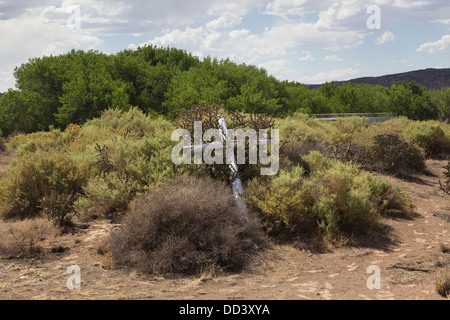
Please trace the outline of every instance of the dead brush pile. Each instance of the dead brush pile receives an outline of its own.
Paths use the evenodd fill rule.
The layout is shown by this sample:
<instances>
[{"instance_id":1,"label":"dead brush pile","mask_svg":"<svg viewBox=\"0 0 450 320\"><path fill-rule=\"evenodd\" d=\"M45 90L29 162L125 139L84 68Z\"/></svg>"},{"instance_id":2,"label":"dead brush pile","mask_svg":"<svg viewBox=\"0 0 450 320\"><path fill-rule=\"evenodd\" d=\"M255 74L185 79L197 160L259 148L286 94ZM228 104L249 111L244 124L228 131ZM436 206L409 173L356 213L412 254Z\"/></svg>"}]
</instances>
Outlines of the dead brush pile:
<instances>
[{"instance_id":1,"label":"dead brush pile","mask_svg":"<svg viewBox=\"0 0 450 320\"><path fill-rule=\"evenodd\" d=\"M151 191L148 195L138 198L124 219L122 227L111 234L109 241L109 246L115 266L120 265L131 267L143 272L168 274L173 273L191 275L197 274L206 269L214 268L229 272L238 272L243 270L261 250L267 247L268 242L260 224L255 219L248 223L243 222L237 213L238 209L229 186L221 182L206 178L180 177Z\"/></svg>"}]
</instances>

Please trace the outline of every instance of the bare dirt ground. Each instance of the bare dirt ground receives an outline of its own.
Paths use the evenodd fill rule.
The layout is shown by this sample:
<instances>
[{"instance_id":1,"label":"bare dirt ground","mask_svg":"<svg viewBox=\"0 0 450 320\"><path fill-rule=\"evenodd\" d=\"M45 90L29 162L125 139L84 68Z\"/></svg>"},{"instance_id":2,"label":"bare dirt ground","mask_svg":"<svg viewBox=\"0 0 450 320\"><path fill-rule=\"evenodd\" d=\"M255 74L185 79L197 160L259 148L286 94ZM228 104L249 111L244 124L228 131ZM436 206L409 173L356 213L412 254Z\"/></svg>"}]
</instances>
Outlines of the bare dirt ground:
<instances>
[{"instance_id":1,"label":"bare dirt ground","mask_svg":"<svg viewBox=\"0 0 450 320\"><path fill-rule=\"evenodd\" d=\"M25 300L46 299L83 300L90 299L115 300L119 299L196 300L225 300L230 299L259 300L414 300L447 300L436 292L436 284L442 263L450 260L449 254L441 251L441 245L450 246L449 221L445 219L450 216L450 199L440 191L438 182L442 175L446 161L428 160L427 165L428 173L408 181L389 177L394 184L404 187L417 207L418 216L413 218L382 219L384 237L367 240L365 245L331 248L320 253L308 251L294 244L274 244L250 271L238 274L221 274L211 275L207 271L196 277L167 278L163 276L144 275L128 269L107 268L108 258L98 253L99 244L113 228L121 227L104 220L91 221L88 229L72 234L50 237L43 242L45 253L38 257L26 259L12 259L0 258L0 299ZM67 273L67 268L72 265L80 266L81 289L70 290L66 283L71 275ZM370 266L379 267L380 288L369 289L367 283L374 274ZM0 170L5 168L12 155L8 153L0 162ZM64 252L52 253L51 248L68 247Z\"/></svg>"}]
</instances>

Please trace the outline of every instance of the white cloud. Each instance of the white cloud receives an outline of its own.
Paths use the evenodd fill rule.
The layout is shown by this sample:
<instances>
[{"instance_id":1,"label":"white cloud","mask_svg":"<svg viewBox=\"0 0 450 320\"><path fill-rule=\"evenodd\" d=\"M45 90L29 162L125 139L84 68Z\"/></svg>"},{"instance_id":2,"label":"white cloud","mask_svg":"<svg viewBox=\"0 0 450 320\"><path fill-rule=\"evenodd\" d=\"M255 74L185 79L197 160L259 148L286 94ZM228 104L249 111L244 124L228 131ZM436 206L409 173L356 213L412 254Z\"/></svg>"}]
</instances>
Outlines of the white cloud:
<instances>
[{"instance_id":1,"label":"white cloud","mask_svg":"<svg viewBox=\"0 0 450 320\"><path fill-rule=\"evenodd\" d=\"M389 31L385 31L382 36L378 37L376 41L374 42L377 44L382 44L388 42L394 42L396 38L394 34L393 33Z\"/></svg>"},{"instance_id":2,"label":"white cloud","mask_svg":"<svg viewBox=\"0 0 450 320\"><path fill-rule=\"evenodd\" d=\"M235 0L226 1L218 0L203 0L205 3L205 7L209 8L208 9L206 14L214 16L219 16L229 14L240 16L246 15L250 10L261 7L268 1L264 0L239 0L241 1ZM197 10L199 8L193 8Z\"/></svg>"},{"instance_id":3,"label":"white cloud","mask_svg":"<svg viewBox=\"0 0 450 320\"><path fill-rule=\"evenodd\" d=\"M436 19L438 20L434 20L431 22L446 24L446 25L450 24L450 19Z\"/></svg>"},{"instance_id":4,"label":"white cloud","mask_svg":"<svg viewBox=\"0 0 450 320\"><path fill-rule=\"evenodd\" d=\"M338 55L328 55L326 56L325 56L324 60L327 61L340 61L344 60L342 58L337 56Z\"/></svg>"},{"instance_id":5,"label":"white cloud","mask_svg":"<svg viewBox=\"0 0 450 320\"><path fill-rule=\"evenodd\" d=\"M207 12L217 1L198 0L182 1L154 1L136 0L132 1L114 0L62 0L60 6L53 5L46 7L42 14L47 21L62 24L64 24L72 7L77 6L81 9L81 18L83 29L87 32L97 35L108 35L127 34L154 31L158 31L164 28L174 28L192 24L198 19L207 14Z\"/></svg>"},{"instance_id":6,"label":"white cloud","mask_svg":"<svg viewBox=\"0 0 450 320\"><path fill-rule=\"evenodd\" d=\"M139 43L145 41L134 38L150 34L145 42L163 46L174 46L191 52L201 57L209 55L220 58L228 57L234 61L266 66L269 73L294 76L288 62L294 60L295 52L320 49L331 51L345 50L363 45L366 39L374 31L366 29L366 21L369 16L366 11L368 5L377 5L381 7L383 29L403 21L436 22L444 24L444 28L450 24L450 4L448 0L245 0L238 1L206 0L177 1L117 0L46 0L34 1L16 0L12 1L0 1L0 91L4 90L1 83L7 82L14 67L30 58L50 54L64 53L73 48L84 49L98 48L105 36L129 35L129 48L136 48ZM425 43L418 48L417 52L442 52L449 51L450 34L437 41ZM66 24L75 4L81 9L81 30L68 30ZM325 80L329 77L348 74L352 77L357 70L348 68L317 74L310 80ZM396 40L392 32L387 31L375 41L380 44ZM332 62L343 61L335 53L329 53L323 60ZM312 54L305 53L301 61L313 61ZM301 64L305 69L307 64Z\"/></svg>"},{"instance_id":7,"label":"white cloud","mask_svg":"<svg viewBox=\"0 0 450 320\"><path fill-rule=\"evenodd\" d=\"M430 4L432 2L430 1L420 1L402 0L395 0L393 4L393 7L407 8L411 8L422 7Z\"/></svg>"},{"instance_id":8,"label":"white cloud","mask_svg":"<svg viewBox=\"0 0 450 320\"><path fill-rule=\"evenodd\" d=\"M316 60L315 59L311 54L311 52L302 52L307 55L304 56L299 58L298 60L301 61L307 61L311 62Z\"/></svg>"},{"instance_id":9,"label":"white cloud","mask_svg":"<svg viewBox=\"0 0 450 320\"><path fill-rule=\"evenodd\" d=\"M428 42L421 45L416 51L419 52L434 53L445 52L450 51L450 34L448 34L443 36L440 40L433 42Z\"/></svg>"},{"instance_id":10,"label":"white cloud","mask_svg":"<svg viewBox=\"0 0 450 320\"><path fill-rule=\"evenodd\" d=\"M103 41L97 37L86 34L81 30L71 30L65 25L46 23L38 16L27 16L14 18L7 20L0 20L0 35L2 33L0 51L0 92L6 91L9 88L15 87L12 74L15 67L27 62L29 58L40 57L46 55L56 55L65 53L73 49L95 49Z\"/></svg>"},{"instance_id":11,"label":"white cloud","mask_svg":"<svg viewBox=\"0 0 450 320\"><path fill-rule=\"evenodd\" d=\"M278 59L274 60L270 60L266 62L259 64L258 67L267 70L268 74L275 76L277 79L281 79L282 80L296 78L294 77L298 76L298 72L289 67L290 62L286 59Z\"/></svg>"},{"instance_id":12,"label":"white cloud","mask_svg":"<svg viewBox=\"0 0 450 320\"><path fill-rule=\"evenodd\" d=\"M329 7L332 1L328 0L318 0L314 1L302 0L275 0L268 3L265 8L265 13L267 14L279 16L283 17L292 16L300 16L306 14L315 13L323 10Z\"/></svg>"},{"instance_id":13,"label":"white cloud","mask_svg":"<svg viewBox=\"0 0 450 320\"><path fill-rule=\"evenodd\" d=\"M214 20L210 21L206 24L206 28L212 30L220 30L227 29L236 25L240 25L242 18L239 16L228 13Z\"/></svg>"},{"instance_id":14,"label":"white cloud","mask_svg":"<svg viewBox=\"0 0 450 320\"><path fill-rule=\"evenodd\" d=\"M300 79L300 82L308 84L319 84L327 82L336 81L343 81L351 79L357 77L362 72L358 69L354 69L348 66L348 68L338 69L334 69L327 72L320 72L313 76L309 77L304 77Z\"/></svg>"}]
</instances>

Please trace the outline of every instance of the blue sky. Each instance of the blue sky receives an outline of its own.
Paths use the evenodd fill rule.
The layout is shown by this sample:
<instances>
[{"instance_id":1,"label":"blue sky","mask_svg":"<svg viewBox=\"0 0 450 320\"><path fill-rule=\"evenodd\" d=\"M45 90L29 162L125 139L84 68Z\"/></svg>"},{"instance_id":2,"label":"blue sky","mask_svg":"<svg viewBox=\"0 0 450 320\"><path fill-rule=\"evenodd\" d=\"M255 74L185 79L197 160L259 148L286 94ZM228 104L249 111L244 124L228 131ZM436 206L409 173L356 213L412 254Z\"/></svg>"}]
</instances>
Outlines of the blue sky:
<instances>
[{"instance_id":1,"label":"blue sky","mask_svg":"<svg viewBox=\"0 0 450 320\"><path fill-rule=\"evenodd\" d=\"M147 44L162 46L171 46L186 50L202 58L209 56L221 59L229 58L238 63L252 64L266 69L268 73L279 79L309 83L320 83L366 76L375 76L427 68L450 68L450 1L446 0L254 0L228 1L219 0L161 1L119 1L65 0L11 1L0 0L0 93L14 87L15 81L13 74L14 68L34 57L63 54L73 49L96 50L107 53L113 53ZM368 19L370 23L380 22L373 28L368 27ZM368 6L380 11L367 11Z\"/></svg>"}]
</instances>

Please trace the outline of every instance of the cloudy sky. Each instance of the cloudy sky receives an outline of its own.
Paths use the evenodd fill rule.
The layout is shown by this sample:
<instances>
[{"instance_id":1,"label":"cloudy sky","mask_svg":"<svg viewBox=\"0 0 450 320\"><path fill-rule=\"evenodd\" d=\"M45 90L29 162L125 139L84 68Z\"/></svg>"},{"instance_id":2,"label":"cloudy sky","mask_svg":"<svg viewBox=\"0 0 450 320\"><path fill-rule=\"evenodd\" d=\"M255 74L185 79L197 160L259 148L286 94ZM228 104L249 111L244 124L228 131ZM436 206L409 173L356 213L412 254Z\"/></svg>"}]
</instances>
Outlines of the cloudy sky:
<instances>
[{"instance_id":1,"label":"cloudy sky","mask_svg":"<svg viewBox=\"0 0 450 320\"><path fill-rule=\"evenodd\" d=\"M14 87L15 81L13 74L14 68L34 57L63 54L74 48L85 50L93 49L107 53L116 53L125 49L132 49L144 44L175 47L189 51L201 58L206 57L229 58L238 63L252 64L264 68L278 79L310 83L322 83L326 81L341 80L364 76L374 76L426 68L450 68L450 0L345 0L341 1L319 0L197 0L183 1L167 0L161 1L145 0L129 1L111 0L107 1L87 0L0 0L0 93Z\"/></svg>"}]
</instances>

